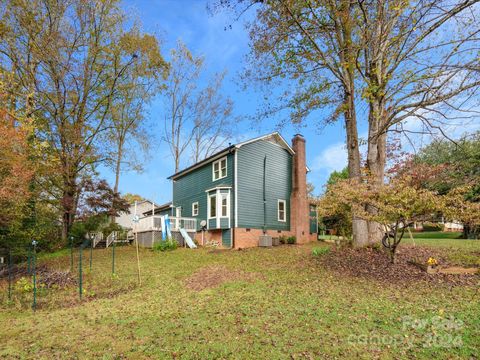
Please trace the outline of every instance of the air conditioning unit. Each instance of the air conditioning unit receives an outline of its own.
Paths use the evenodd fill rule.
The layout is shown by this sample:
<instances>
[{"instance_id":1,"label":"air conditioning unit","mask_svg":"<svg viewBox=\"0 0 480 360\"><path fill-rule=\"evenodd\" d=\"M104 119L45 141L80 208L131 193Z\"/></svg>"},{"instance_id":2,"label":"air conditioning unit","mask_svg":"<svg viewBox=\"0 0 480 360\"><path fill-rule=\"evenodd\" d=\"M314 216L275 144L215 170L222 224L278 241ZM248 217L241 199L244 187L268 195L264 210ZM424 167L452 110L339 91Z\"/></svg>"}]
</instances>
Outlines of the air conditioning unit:
<instances>
[{"instance_id":1,"label":"air conditioning unit","mask_svg":"<svg viewBox=\"0 0 480 360\"><path fill-rule=\"evenodd\" d=\"M259 238L259 246L262 247L271 247L272 245L272 237L268 235L261 235Z\"/></svg>"}]
</instances>

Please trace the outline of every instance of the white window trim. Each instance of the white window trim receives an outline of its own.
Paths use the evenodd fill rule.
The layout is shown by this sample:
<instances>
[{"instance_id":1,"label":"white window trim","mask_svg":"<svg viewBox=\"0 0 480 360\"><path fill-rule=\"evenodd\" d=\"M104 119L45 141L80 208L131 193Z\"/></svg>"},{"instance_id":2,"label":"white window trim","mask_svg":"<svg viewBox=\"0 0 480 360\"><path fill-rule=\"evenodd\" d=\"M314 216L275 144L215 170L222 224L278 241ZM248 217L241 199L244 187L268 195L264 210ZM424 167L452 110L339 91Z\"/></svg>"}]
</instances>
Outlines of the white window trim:
<instances>
[{"instance_id":1,"label":"white window trim","mask_svg":"<svg viewBox=\"0 0 480 360\"><path fill-rule=\"evenodd\" d=\"M231 193L230 189L225 193L221 192L219 188L215 192L208 195L207 202L208 209L207 210L207 220L216 220L216 227L219 228L221 219L228 219L228 227L232 226L231 225L230 212L231 214ZM216 199L215 198L216 203L216 216L212 217L210 212L212 199L215 195ZM227 198L227 215L222 217L222 198Z\"/></svg>"},{"instance_id":2,"label":"white window trim","mask_svg":"<svg viewBox=\"0 0 480 360\"><path fill-rule=\"evenodd\" d=\"M220 193L220 212L219 217L222 218L230 218L230 191L226 193ZM225 198L227 199L227 215L225 216L222 215L222 209L223 211L222 203L222 199Z\"/></svg>"},{"instance_id":3,"label":"white window trim","mask_svg":"<svg viewBox=\"0 0 480 360\"><path fill-rule=\"evenodd\" d=\"M199 212L199 202L193 202L192 205L192 216L198 216ZM195 210L195 204L196 206L196 213Z\"/></svg>"},{"instance_id":4,"label":"white window trim","mask_svg":"<svg viewBox=\"0 0 480 360\"><path fill-rule=\"evenodd\" d=\"M216 181L224 178L227 177L228 173L228 161L226 156L224 157L219 159L212 163L212 181ZM225 159L225 176L222 176L221 166L221 162L224 161ZM219 173L219 177L217 178L215 178L215 164L217 164L218 162Z\"/></svg>"},{"instance_id":5,"label":"white window trim","mask_svg":"<svg viewBox=\"0 0 480 360\"><path fill-rule=\"evenodd\" d=\"M207 216L208 220L212 219L216 219L218 214L218 199L217 192L214 193L209 195L208 196L208 202L207 206L208 206ZM215 197L216 207L216 216L211 217L211 201L212 197Z\"/></svg>"},{"instance_id":6,"label":"white window trim","mask_svg":"<svg viewBox=\"0 0 480 360\"><path fill-rule=\"evenodd\" d=\"M277 220L280 222L286 222L287 218L287 207L286 200L280 199L278 199L277 206ZM284 205L284 220L280 219L280 203L283 203Z\"/></svg>"}]
</instances>

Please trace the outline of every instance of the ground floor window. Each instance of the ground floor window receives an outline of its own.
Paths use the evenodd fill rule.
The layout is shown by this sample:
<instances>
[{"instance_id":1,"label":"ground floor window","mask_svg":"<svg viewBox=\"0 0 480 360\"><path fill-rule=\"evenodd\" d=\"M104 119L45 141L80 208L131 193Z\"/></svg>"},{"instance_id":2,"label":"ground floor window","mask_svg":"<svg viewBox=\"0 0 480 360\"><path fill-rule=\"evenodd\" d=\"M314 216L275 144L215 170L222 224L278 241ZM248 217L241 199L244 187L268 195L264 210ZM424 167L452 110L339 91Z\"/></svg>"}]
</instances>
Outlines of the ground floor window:
<instances>
[{"instance_id":1,"label":"ground floor window","mask_svg":"<svg viewBox=\"0 0 480 360\"><path fill-rule=\"evenodd\" d=\"M278 200L278 221L285 222L286 222L286 201L284 200Z\"/></svg>"},{"instance_id":2,"label":"ground floor window","mask_svg":"<svg viewBox=\"0 0 480 360\"><path fill-rule=\"evenodd\" d=\"M210 195L209 198L209 212L208 217L210 218L214 218L218 215L216 215L217 205L216 195Z\"/></svg>"},{"instance_id":3,"label":"ground floor window","mask_svg":"<svg viewBox=\"0 0 480 360\"><path fill-rule=\"evenodd\" d=\"M221 217L228 217L228 194L222 194L221 201Z\"/></svg>"},{"instance_id":4,"label":"ground floor window","mask_svg":"<svg viewBox=\"0 0 480 360\"><path fill-rule=\"evenodd\" d=\"M192 202L192 216L198 216L199 208L199 204L198 202L194 202L193 204Z\"/></svg>"}]
</instances>

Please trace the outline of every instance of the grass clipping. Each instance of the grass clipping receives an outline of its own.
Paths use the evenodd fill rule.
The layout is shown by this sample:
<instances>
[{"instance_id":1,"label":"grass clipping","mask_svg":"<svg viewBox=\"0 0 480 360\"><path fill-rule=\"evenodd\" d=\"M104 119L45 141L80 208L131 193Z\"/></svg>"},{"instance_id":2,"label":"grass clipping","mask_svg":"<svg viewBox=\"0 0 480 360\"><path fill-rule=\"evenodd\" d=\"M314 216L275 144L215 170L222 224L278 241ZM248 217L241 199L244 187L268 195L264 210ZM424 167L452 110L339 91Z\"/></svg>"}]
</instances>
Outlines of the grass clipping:
<instances>
[{"instance_id":1,"label":"grass clipping","mask_svg":"<svg viewBox=\"0 0 480 360\"><path fill-rule=\"evenodd\" d=\"M188 289L196 291L201 291L205 289L216 287L224 283L239 281L252 282L260 277L258 274L229 269L225 266L209 266L201 269L185 280L185 285Z\"/></svg>"}]
</instances>

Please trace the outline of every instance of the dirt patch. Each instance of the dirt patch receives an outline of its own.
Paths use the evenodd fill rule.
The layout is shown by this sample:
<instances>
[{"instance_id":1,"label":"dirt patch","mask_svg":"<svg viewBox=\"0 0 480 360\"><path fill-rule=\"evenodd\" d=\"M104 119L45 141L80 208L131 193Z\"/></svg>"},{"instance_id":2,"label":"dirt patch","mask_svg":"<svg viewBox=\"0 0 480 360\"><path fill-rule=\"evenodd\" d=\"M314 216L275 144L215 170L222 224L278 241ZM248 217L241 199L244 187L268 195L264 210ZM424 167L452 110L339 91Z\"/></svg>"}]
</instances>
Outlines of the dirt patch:
<instances>
[{"instance_id":1,"label":"dirt patch","mask_svg":"<svg viewBox=\"0 0 480 360\"><path fill-rule=\"evenodd\" d=\"M223 249L215 248L213 249L208 251L209 254L221 254L229 252L231 252L231 249Z\"/></svg>"},{"instance_id":2,"label":"dirt patch","mask_svg":"<svg viewBox=\"0 0 480 360\"><path fill-rule=\"evenodd\" d=\"M352 249L348 248L339 250L334 250L329 254L321 258L319 261L328 268L352 276L370 279L390 284L403 284L421 281L434 284L459 285L477 285L480 279L479 276L471 274L441 274L443 273L429 274L411 262L412 261L425 264L429 257L434 257L441 265L449 265L441 251L429 248L408 246L403 246L398 251L396 264L391 264L387 253L382 249L365 248L361 249Z\"/></svg>"},{"instance_id":3,"label":"dirt patch","mask_svg":"<svg viewBox=\"0 0 480 360\"><path fill-rule=\"evenodd\" d=\"M36 275L38 284L42 284L47 288L57 287L58 288L64 288L71 285L76 285L77 281L76 276L68 271L57 270L48 268L46 265L38 265L36 268ZM29 272L27 267L23 266L13 266L11 270L11 277L13 282L14 282L23 277L27 277L28 278L32 276L32 272ZM0 280L7 282L9 277L8 268L4 268L0 273Z\"/></svg>"},{"instance_id":4,"label":"dirt patch","mask_svg":"<svg viewBox=\"0 0 480 360\"><path fill-rule=\"evenodd\" d=\"M21 277L29 276L30 274L28 269L26 265L13 265L11 269L9 270L8 266L4 265L0 270L0 280L7 280L8 282L8 277L11 276L13 280L15 280ZM42 272L48 269L46 265L37 265L36 269L38 273Z\"/></svg>"},{"instance_id":5,"label":"dirt patch","mask_svg":"<svg viewBox=\"0 0 480 360\"><path fill-rule=\"evenodd\" d=\"M259 278L260 278L259 274L240 271L241 270L233 270L223 266L209 266L199 270L185 281L185 286L190 289L196 291L200 291L209 288L213 288L227 282L238 281L244 281L251 282Z\"/></svg>"},{"instance_id":6,"label":"dirt patch","mask_svg":"<svg viewBox=\"0 0 480 360\"><path fill-rule=\"evenodd\" d=\"M63 288L77 284L77 279L73 274L68 271L54 270L46 269L38 274L39 283L44 284L46 288L54 288L52 287Z\"/></svg>"}]
</instances>

